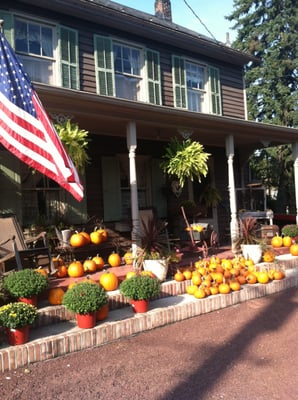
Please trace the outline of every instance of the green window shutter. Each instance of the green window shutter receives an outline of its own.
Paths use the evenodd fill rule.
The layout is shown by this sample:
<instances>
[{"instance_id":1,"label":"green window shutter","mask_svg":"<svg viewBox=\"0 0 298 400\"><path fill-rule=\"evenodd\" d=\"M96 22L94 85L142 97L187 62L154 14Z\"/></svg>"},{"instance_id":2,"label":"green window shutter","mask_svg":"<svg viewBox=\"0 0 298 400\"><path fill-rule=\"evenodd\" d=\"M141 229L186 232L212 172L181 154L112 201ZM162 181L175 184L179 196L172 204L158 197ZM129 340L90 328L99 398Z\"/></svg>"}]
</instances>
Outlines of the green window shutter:
<instances>
[{"instance_id":1,"label":"green window shutter","mask_svg":"<svg viewBox=\"0 0 298 400\"><path fill-rule=\"evenodd\" d=\"M186 84L185 71L185 66L184 59L180 57L176 56L172 56L172 71L174 91L174 103L175 107L182 108L187 108Z\"/></svg>"},{"instance_id":2,"label":"green window shutter","mask_svg":"<svg viewBox=\"0 0 298 400\"><path fill-rule=\"evenodd\" d=\"M209 76L210 88L211 108L211 113L220 115L222 114L221 105L220 83L219 72L219 68L209 67Z\"/></svg>"},{"instance_id":3,"label":"green window shutter","mask_svg":"<svg viewBox=\"0 0 298 400\"><path fill-rule=\"evenodd\" d=\"M2 10L0 10L0 20L1 18L4 22L3 26L4 28L4 35L7 40L14 49L15 45L14 47L14 42L13 27L14 27L13 22L13 16L12 14Z\"/></svg>"},{"instance_id":4,"label":"green window shutter","mask_svg":"<svg viewBox=\"0 0 298 400\"><path fill-rule=\"evenodd\" d=\"M101 95L111 96L115 96L114 71L113 60L112 41L110 38L101 36L94 36L95 61L96 75L97 89L97 93Z\"/></svg>"},{"instance_id":5,"label":"green window shutter","mask_svg":"<svg viewBox=\"0 0 298 400\"><path fill-rule=\"evenodd\" d=\"M75 30L61 26L60 27L60 48L61 60L60 58L61 66L61 74L62 86L66 88L76 89L78 90L80 89L79 80L79 68L78 45L78 32Z\"/></svg>"},{"instance_id":6,"label":"green window shutter","mask_svg":"<svg viewBox=\"0 0 298 400\"><path fill-rule=\"evenodd\" d=\"M154 51L147 48L146 53L146 65L148 84L148 88L149 102L155 104L160 105L162 104L161 99L161 86L160 69L160 65L159 52Z\"/></svg>"}]
</instances>

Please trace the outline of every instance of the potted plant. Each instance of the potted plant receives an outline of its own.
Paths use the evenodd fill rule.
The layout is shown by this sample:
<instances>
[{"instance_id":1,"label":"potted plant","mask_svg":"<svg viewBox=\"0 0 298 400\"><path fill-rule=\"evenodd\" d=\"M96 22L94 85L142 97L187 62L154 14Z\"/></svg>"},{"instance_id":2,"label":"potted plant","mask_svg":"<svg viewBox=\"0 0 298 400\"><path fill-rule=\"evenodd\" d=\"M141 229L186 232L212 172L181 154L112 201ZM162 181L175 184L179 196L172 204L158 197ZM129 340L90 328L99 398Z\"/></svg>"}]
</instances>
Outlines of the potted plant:
<instances>
[{"instance_id":1,"label":"potted plant","mask_svg":"<svg viewBox=\"0 0 298 400\"><path fill-rule=\"evenodd\" d=\"M22 269L24 270L10 272L4 279L4 286L11 296L21 301L37 306L37 296L41 293L47 288L49 283L48 278L44 275L31 269Z\"/></svg>"},{"instance_id":2,"label":"potted plant","mask_svg":"<svg viewBox=\"0 0 298 400\"><path fill-rule=\"evenodd\" d=\"M37 308L31 304L27 304L23 302L13 302L0 307L0 325L6 328L7 334L7 340L10 345L15 345L22 344L27 342L29 338L29 326L34 322L38 315Z\"/></svg>"},{"instance_id":3,"label":"potted plant","mask_svg":"<svg viewBox=\"0 0 298 400\"><path fill-rule=\"evenodd\" d=\"M92 328L96 323L96 312L104 305L108 302L108 298L106 293L104 289L95 283L85 281L74 285L74 286L67 290L63 297L62 304L70 311L76 314L77 323L80 328Z\"/></svg>"},{"instance_id":4,"label":"potted plant","mask_svg":"<svg viewBox=\"0 0 298 400\"><path fill-rule=\"evenodd\" d=\"M287 237L296 238L298 237L298 225L292 224L287 224L289 225L286 225L282 228L281 232L284 237L289 236Z\"/></svg>"},{"instance_id":5,"label":"potted plant","mask_svg":"<svg viewBox=\"0 0 298 400\"><path fill-rule=\"evenodd\" d=\"M263 245L262 240L258 237L259 231L258 225L257 223L257 219L253 217L247 217L240 220L239 229L240 227L239 237L237 242L236 247L240 248L243 254L246 259L251 259L255 263L259 263L262 257Z\"/></svg>"},{"instance_id":6,"label":"potted plant","mask_svg":"<svg viewBox=\"0 0 298 400\"><path fill-rule=\"evenodd\" d=\"M148 309L148 304L150 299L159 295L160 291L160 283L157 278L152 277L148 275L142 274L138 274L124 280L120 285L119 289L121 294L130 299L131 304L133 308L134 312L146 312Z\"/></svg>"},{"instance_id":7,"label":"potted plant","mask_svg":"<svg viewBox=\"0 0 298 400\"><path fill-rule=\"evenodd\" d=\"M170 251L166 229L166 223L160 222L159 224L154 217L149 217L147 222L141 220L141 228L138 236L140 243L140 247L137 252L134 263L136 268L142 269L150 271L161 281L165 280L167 275L169 262L176 262L180 261L178 258L177 253Z\"/></svg>"}]
</instances>

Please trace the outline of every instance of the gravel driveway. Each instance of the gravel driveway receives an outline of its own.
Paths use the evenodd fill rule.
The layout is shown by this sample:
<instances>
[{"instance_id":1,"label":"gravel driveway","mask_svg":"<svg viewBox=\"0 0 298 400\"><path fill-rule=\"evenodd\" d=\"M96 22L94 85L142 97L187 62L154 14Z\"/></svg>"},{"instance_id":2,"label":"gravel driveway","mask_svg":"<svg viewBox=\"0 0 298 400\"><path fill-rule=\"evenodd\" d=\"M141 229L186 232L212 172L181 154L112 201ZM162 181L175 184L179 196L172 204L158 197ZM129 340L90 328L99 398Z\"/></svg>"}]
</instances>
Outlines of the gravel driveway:
<instances>
[{"instance_id":1,"label":"gravel driveway","mask_svg":"<svg viewBox=\"0 0 298 400\"><path fill-rule=\"evenodd\" d=\"M205 400L221 399L230 400L297 400L298 396L298 288L293 288L274 295L257 299L161 328L126 339L122 339L98 348L69 355L65 357L31 365L28 370L23 368L13 372L3 373L0 377L0 397L4 400L73 400Z\"/></svg>"}]
</instances>

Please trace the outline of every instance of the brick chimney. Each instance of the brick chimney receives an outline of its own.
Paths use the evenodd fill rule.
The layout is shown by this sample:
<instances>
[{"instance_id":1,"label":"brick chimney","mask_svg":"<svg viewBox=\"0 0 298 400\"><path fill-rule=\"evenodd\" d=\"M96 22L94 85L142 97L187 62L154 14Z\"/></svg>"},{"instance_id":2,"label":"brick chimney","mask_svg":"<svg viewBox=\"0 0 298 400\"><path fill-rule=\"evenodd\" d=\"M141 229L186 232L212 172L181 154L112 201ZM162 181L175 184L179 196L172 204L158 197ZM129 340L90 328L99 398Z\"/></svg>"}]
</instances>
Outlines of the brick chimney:
<instances>
[{"instance_id":1,"label":"brick chimney","mask_svg":"<svg viewBox=\"0 0 298 400\"><path fill-rule=\"evenodd\" d=\"M164 20L172 21L171 3L170 0L156 0L155 3L155 16L161 19L166 19Z\"/></svg>"}]
</instances>

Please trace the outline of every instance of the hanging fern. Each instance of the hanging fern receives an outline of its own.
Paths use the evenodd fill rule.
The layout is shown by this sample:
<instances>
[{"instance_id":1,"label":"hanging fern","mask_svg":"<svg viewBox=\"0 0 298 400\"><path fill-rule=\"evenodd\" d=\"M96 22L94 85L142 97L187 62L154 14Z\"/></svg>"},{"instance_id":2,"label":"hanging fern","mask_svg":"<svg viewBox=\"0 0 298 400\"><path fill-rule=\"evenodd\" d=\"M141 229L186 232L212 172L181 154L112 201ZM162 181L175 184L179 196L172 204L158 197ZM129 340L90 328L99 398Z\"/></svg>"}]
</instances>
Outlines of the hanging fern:
<instances>
[{"instance_id":1,"label":"hanging fern","mask_svg":"<svg viewBox=\"0 0 298 400\"><path fill-rule=\"evenodd\" d=\"M71 120L67 120L67 121L61 124L55 124L55 127L58 134L76 168L79 172L83 173L85 168L85 164L89 162L89 157L87 153L88 139L88 131L79 128L78 124L72 123L71 124Z\"/></svg>"},{"instance_id":2,"label":"hanging fern","mask_svg":"<svg viewBox=\"0 0 298 400\"><path fill-rule=\"evenodd\" d=\"M186 179L190 179L192 182L196 177L200 183L202 176L206 177L208 170L208 166L207 162L210 154L205 152L203 147L199 142L188 139L181 142L177 138L173 138L170 142L166 149L166 154L162 157L166 160L161 163L161 167L164 173L165 173L171 177L177 177L179 181L180 186L183 187Z\"/></svg>"}]
</instances>

